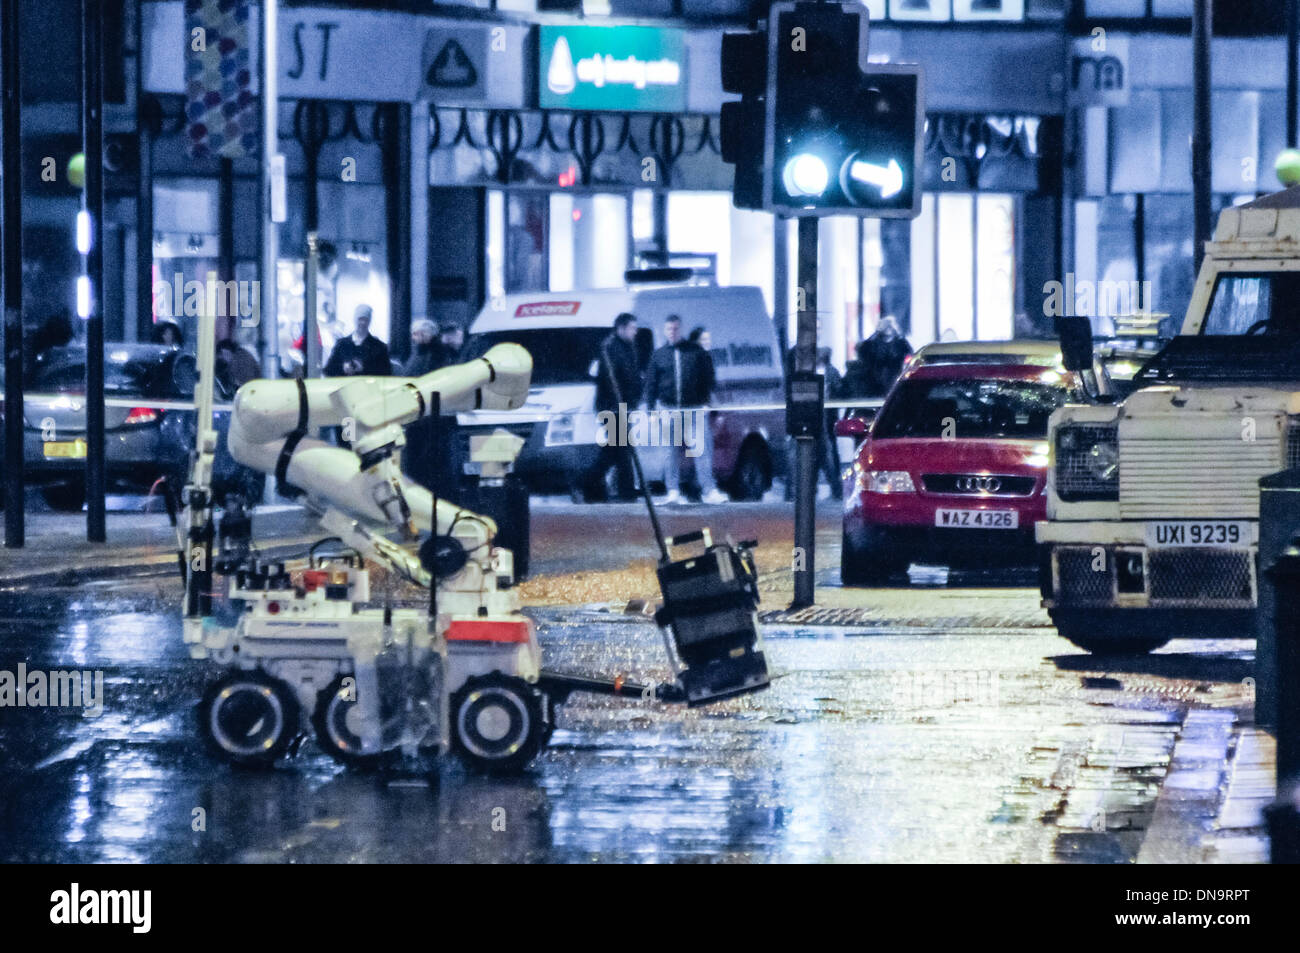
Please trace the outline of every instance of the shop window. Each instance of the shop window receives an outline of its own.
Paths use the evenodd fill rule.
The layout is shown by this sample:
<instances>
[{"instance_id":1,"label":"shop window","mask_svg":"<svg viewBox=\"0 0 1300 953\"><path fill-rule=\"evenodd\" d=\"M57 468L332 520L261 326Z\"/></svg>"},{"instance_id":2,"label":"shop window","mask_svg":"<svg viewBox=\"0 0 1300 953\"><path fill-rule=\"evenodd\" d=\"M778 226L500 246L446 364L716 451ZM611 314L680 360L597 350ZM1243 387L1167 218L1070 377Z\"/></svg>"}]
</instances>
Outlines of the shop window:
<instances>
[{"instance_id":1,"label":"shop window","mask_svg":"<svg viewBox=\"0 0 1300 953\"><path fill-rule=\"evenodd\" d=\"M1069 0L1026 0L1026 18L1030 20L1051 20L1058 21L1064 19Z\"/></svg>"},{"instance_id":2,"label":"shop window","mask_svg":"<svg viewBox=\"0 0 1300 953\"><path fill-rule=\"evenodd\" d=\"M1098 18L1115 17L1144 17L1147 12L1147 0L1086 0L1084 5L1086 16Z\"/></svg>"},{"instance_id":3,"label":"shop window","mask_svg":"<svg viewBox=\"0 0 1300 953\"><path fill-rule=\"evenodd\" d=\"M1180 327L1194 285L1194 260L1189 197L1185 195L1147 195L1144 199L1144 270L1143 281L1148 283L1150 301L1142 302L1145 308L1170 316L1161 322L1163 333L1173 333Z\"/></svg>"},{"instance_id":4,"label":"shop window","mask_svg":"<svg viewBox=\"0 0 1300 953\"><path fill-rule=\"evenodd\" d=\"M670 252L715 255L716 281L720 284L729 284L731 265L731 194L723 192L675 192L668 195L668 243Z\"/></svg>"},{"instance_id":5,"label":"shop window","mask_svg":"<svg viewBox=\"0 0 1300 953\"><path fill-rule=\"evenodd\" d=\"M889 7L890 18L897 20L910 20L943 21L949 20L951 16L951 5L950 0L890 0Z\"/></svg>"},{"instance_id":6,"label":"shop window","mask_svg":"<svg viewBox=\"0 0 1300 953\"><path fill-rule=\"evenodd\" d=\"M912 223L910 239L911 272L909 338L915 346L931 341L1004 340L1014 336L1016 220L1017 200L1014 195L993 193L943 193L925 198L920 216Z\"/></svg>"},{"instance_id":7,"label":"shop window","mask_svg":"<svg viewBox=\"0 0 1300 953\"><path fill-rule=\"evenodd\" d=\"M548 236L551 220L547 195L540 193L489 191L487 199L487 245L486 249L488 294L490 298L517 291L540 291L548 288L548 254L550 247Z\"/></svg>"},{"instance_id":8,"label":"shop window","mask_svg":"<svg viewBox=\"0 0 1300 953\"><path fill-rule=\"evenodd\" d=\"M548 233L546 247L550 253L546 273L551 292L577 289L620 287L624 282L624 272L628 265L629 219L629 202L626 196L605 194L585 195L559 193L543 197L548 203Z\"/></svg>"},{"instance_id":9,"label":"shop window","mask_svg":"<svg viewBox=\"0 0 1300 953\"><path fill-rule=\"evenodd\" d=\"M977 196L976 235L977 258L976 277L976 303L977 307L975 337L980 340L1000 340L1013 338L1015 237L1014 232L1015 207L1013 198L1009 195L981 194Z\"/></svg>"},{"instance_id":10,"label":"shop window","mask_svg":"<svg viewBox=\"0 0 1300 953\"><path fill-rule=\"evenodd\" d=\"M968 21L972 20L983 21L993 20L998 21L1018 21L1024 19L1024 0L953 0L953 19L961 21Z\"/></svg>"},{"instance_id":11,"label":"shop window","mask_svg":"<svg viewBox=\"0 0 1300 953\"><path fill-rule=\"evenodd\" d=\"M726 18L741 19L747 19L750 7L748 0L682 0L681 7L682 15L687 18L696 19L722 19ZM883 4L884 0L877 0Z\"/></svg>"},{"instance_id":12,"label":"shop window","mask_svg":"<svg viewBox=\"0 0 1300 953\"><path fill-rule=\"evenodd\" d=\"M938 338L942 341L965 341L974 339L974 271L971 265L977 260L973 233L974 197L970 194L939 194L937 233L938 248Z\"/></svg>"},{"instance_id":13,"label":"shop window","mask_svg":"<svg viewBox=\"0 0 1300 953\"><path fill-rule=\"evenodd\" d=\"M1102 293L1105 289L1132 289L1137 279L1135 229L1136 196L1118 195L1076 203L1075 228L1075 274L1065 276L1063 284L1074 291L1074 300L1062 301L1066 312L1092 318L1095 333L1106 336L1113 334L1116 311L1133 311L1131 293L1125 299L1115 299Z\"/></svg>"}]
</instances>

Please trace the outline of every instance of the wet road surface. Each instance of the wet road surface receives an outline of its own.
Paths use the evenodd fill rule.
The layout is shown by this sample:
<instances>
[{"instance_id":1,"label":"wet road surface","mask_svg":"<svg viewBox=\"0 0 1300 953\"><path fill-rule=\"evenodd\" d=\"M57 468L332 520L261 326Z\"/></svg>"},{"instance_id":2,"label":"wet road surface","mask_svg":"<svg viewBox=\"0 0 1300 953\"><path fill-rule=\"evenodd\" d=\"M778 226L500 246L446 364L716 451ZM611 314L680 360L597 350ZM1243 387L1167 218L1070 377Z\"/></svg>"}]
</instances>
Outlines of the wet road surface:
<instances>
[{"instance_id":1,"label":"wet road surface","mask_svg":"<svg viewBox=\"0 0 1300 953\"><path fill-rule=\"evenodd\" d=\"M884 606L867 626L820 627L778 624L766 628L770 664L778 676L767 692L692 711L576 695L560 712L558 731L525 775L505 780L473 776L452 759L444 760L437 787L392 784L340 768L308 741L295 759L265 773L236 770L209 759L194 731L193 705L211 671L185 657L171 584L118 582L73 590L0 594L0 668L103 670L106 696L102 715L89 719L76 709L10 708L0 712L0 861L666 861L1125 862L1147 859L1216 859L1214 820L1228 730L1247 707L1252 642L1177 641L1150 658L1102 661L1081 654L1047 627L1017 624L1012 602L1031 617L1037 596L1031 589L951 592L917 589L861 593L862 604ZM667 678L659 632L641 619L596 610L535 609L550 669ZM915 605L943 594L979 625L918 625ZM1190 739L1206 750L1203 770L1185 745ZM978 606L996 596L998 611L981 621Z\"/></svg>"}]
</instances>

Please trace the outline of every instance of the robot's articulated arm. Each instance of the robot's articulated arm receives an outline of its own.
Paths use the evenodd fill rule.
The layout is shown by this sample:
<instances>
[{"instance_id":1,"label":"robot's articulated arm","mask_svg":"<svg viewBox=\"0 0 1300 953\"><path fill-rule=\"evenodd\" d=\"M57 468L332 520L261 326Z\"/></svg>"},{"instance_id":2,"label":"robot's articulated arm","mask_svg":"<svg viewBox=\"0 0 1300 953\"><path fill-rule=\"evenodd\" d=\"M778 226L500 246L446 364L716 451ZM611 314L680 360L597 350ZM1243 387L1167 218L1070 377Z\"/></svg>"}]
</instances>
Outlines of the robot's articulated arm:
<instances>
[{"instance_id":1,"label":"robot's articulated arm","mask_svg":"<svg viewBox=\"0 0 1300 953\"><path fill-rule=\"evenodd\" d=\"M435 519L433 495L401 476L396 455L404 445L403 427L431 413L436 393L442 415L473 409L516 409L525 402L531 377L532 357L519 345L501 343L474 361L437 370L419 378L370 377L251 381L236 394L228 436L229 449L235 460L302 490L319 511L334 510L372 531L398 530L411 540L421 531L455 535L469 551L483 553L496 528L492 522L439 498ZM310 435L325 427L343 427L353 445L351 450L334 446Z\"/></svg>"}]
</instances>

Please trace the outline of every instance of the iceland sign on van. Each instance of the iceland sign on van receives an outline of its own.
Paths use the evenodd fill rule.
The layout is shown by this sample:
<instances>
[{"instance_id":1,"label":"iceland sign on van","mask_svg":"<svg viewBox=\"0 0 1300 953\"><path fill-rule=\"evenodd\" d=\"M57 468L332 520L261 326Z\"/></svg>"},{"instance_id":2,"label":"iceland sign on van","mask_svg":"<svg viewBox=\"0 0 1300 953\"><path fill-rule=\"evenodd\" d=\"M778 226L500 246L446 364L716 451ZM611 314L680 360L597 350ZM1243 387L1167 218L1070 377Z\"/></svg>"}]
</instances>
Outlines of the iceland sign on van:
<instances>
[{"instance_id":1,"label":"iceland sign on van","mask_svg":"<svg viewBox=\"0 0 1300 953\"><path fill-rule=\"evenodd\" d=\"M538 87L540 108L597 110L680 112L686 109L687 82L685 38L680 30L638 26L540 26L539 31Z\"/></svg>"}]
</instances>

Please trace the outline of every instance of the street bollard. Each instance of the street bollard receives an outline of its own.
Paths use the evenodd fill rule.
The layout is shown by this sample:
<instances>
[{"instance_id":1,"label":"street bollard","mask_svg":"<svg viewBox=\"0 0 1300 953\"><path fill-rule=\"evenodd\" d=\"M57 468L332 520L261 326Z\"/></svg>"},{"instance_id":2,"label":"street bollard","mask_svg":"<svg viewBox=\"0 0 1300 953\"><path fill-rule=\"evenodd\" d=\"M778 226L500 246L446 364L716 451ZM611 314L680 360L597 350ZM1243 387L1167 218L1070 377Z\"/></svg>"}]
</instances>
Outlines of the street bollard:
<instances>
[{"instance_id":1,"label":"street bollard","mask_svg":"<svg viewBox=\"0 0 1300 953\"><path fill-rule=\"evenodd\" d=\"M497 522L498 530L495 544L512 552L515 581L521 580L528 574L530 558L530 502L527 484L516 474L508 474L503 477L477 478L474 509Z\"/></svg>"},{"instance_id":2,"label":"street bollard","mask_svg":"<svg viewBox=\"0 0 1300 953\"><path fill-rule=\"evenodd\" d=\"M1300 785L1293 780L1288 783L1279 783L1279 796L1266 812L1270 841L1270 862L1276 864L1291 864L1300 863Z\"/></svg>"},{"instance_id":3,"label":"street bollard","mask_svg":"<svg viewBox=\"0 0 1300 953\"><path fill-rule=\"evenodd\" d=\"M1300 776L1300 535L1293 538L1265 573L1273 591L1272 632L1272 670L1269 676L1276 691L1273 707L1276 717L1274 722L1277 745L1276 770L1279 797L1268 813L1272 863L1296 863L1300 858L1300 803L1296 781Z\"/></svg>"},{"instance_id":4,"label":"street bollard","mask_svg":"<svg viewBox=\"0 0 1300 953\"><path fill-rule=\"evenodd\" d=\"M1281 686L1287 684L1279 679L1277 652L1280 633L1273 621L1279 616L1278 603L1281 595L1268 569L1274 565L1300 530L1300 468L1271 474L1260 479L1258 565L1261 571L1258 581L1258 608L1255 626L1256 647L1255 666L1255 722L1257 726L1271 728L1278 724L1278 701Z\"/></svg>"},{"instance_id":5,"label":"street bollard","mask_svg":"<svg viewBox=\"0 0 1300 953\"><path fill-rule=\"evenodd\" d=\"M1300 536L1296 536L1265 572L1274 589L1273 636L1273 682L1277 689L1274 709L1276 713L1275 728L1277 743L1276 773L1279 780L1300 778Z\"/></svg>"}]
</instances>

